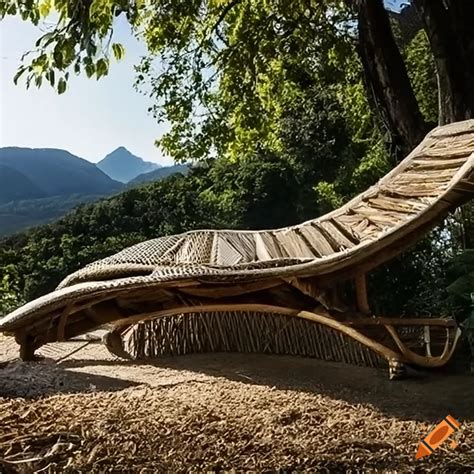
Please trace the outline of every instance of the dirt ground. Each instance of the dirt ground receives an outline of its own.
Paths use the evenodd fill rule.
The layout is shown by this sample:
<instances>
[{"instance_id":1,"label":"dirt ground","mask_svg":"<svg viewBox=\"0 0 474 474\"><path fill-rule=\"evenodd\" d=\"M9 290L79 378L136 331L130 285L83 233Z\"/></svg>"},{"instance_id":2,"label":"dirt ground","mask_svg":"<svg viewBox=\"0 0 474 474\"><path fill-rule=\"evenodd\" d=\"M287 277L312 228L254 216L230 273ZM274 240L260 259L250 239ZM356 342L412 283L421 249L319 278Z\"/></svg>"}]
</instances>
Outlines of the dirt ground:
<instances>
[{"instance_id":1,"label":"dirt ground","mask_svg":"<svg viewBox=\"0 0 474 474\"><path fill-rule=\"evenodd\" d=\"M74 354L60 360L86 343L80 342L49 345L40 351L45 358L42 362L24 363L17 360L17 345L10 339L0 335L0 472L108 472L259 471L288 472L305 469L321 472L474 472L474 376L433 373L412 373L409 380L390 382L385 371L293 357L252 354L200 354L155 360L142 363L118 360L109 355L101 344L91 343ZM418 442L428 433L433 424L450 413L461 423L458 448L451 449L448 442L426 459L414 460Z\"/></svg>"}]
</instances>

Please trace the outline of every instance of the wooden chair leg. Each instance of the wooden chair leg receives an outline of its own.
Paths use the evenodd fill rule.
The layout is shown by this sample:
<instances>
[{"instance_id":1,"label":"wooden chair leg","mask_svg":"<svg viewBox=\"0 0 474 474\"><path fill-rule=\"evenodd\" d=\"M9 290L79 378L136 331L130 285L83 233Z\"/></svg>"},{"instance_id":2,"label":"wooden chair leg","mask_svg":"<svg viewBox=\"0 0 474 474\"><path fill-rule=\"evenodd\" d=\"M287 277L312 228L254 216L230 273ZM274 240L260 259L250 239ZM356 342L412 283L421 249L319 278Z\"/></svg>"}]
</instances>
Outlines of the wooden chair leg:
<instances>
[{"instance_id":1,"label":"wooden chair leg","mask_svg":"<svg viewBox=\"0 0 474 474\"><path fill-rule=\"evenodd\" d=\"M404 363L400 361L396 360L389 360L389 380L398 380L406 378L406 367Z\"/></svg>"},{"instance_id":2,"label":"wooden chair leg","mask_svg":"<svg viewBox=\"0 0 474 474\"><path fill-rule=\"evenodd\" d=\"M426 356L431 357L432 357L431 348L431 339L430 326L426 325L425 325L423 330L424 332L423 334L426 351Z\"/></svg>"},{"instance_id":3,"label":"wooden chair leg","mask_svg":"<svg viewBox=\"0 0 474 474\"><path fill-rule=\"evenodd\" d=\"M19 353L21 360L26 361L35 361L41 359L35 353L37 347L34 343L34 339L28 335L24 335L17 339L18 344L19 342L20 348Z\"/></svg>"},{"instance_id":4,"label":"wooden chair leg","mask_svg":"<svg viewBox=\"0 0 474 474\"><path fill-rule=\"evenodd\" d=\"M126 359L130 359L132 358L129 353L125 349L124 345L123 334L132 326L120 326L122 327L115 328L104 335L102 340L108 351L112 354L120 358Z\"/></svg>"}]
</instances>

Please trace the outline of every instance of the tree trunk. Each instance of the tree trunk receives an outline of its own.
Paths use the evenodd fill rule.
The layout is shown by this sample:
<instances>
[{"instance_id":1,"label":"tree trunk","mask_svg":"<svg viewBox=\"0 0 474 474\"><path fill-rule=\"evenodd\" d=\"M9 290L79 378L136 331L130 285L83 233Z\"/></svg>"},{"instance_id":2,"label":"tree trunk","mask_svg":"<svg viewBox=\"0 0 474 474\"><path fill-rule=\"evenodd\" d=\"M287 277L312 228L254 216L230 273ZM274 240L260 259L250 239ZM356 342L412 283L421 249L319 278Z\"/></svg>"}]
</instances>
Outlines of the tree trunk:
<instances>
[{"instance_id":1,"label":"tree trunk","mask_svg":"<svg viewBox=\"0 0 474 474\"><path fill-rule=\"evenodd\" d=\"M355 0L358 16L359 54L363 64L368 92L373 98L379 113L392 138L394 145L403 153L415 147L423 138L427 131L428 127L423 118L412 88L403 59L394 39L387 13L381 0Z\"/></svg>"},{"instance_id":2,"label":"tree trunk","mask_svg":"<svg viewBox=\"0 0 474 474\"><path fill-rule=\"evenodd\" d=\"M439 114L439 123L443 124L466 119L474 117L474 0L414 0L414 4L421 15L431 46L437 67L440 109Z\"/></svg>"}]
</instances>

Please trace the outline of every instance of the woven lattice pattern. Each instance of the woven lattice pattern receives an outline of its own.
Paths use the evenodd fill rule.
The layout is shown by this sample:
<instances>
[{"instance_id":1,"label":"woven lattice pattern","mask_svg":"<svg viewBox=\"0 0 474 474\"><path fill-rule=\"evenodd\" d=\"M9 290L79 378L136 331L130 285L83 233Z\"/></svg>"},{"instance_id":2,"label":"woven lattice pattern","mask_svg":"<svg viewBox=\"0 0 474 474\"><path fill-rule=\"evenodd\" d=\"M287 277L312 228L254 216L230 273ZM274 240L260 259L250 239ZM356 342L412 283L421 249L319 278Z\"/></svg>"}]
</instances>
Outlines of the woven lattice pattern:
<instances>
[{"instance_id":1,"label":"woven lattice pattern","mask_svg":"<svg viewBox=\"0 0 474 474\"><path fill-rule=\"evenodd\" d=\"M265 314L236 312L214 313L197 313L163 318L136 325L126 338L127 352L137 359L194 353L217 352L240 352L278 354L303 356L372 367L386 367L386 361L379 357L365 346L334 330L296 318L275 314Z\"/></svg>"}]
</instances>

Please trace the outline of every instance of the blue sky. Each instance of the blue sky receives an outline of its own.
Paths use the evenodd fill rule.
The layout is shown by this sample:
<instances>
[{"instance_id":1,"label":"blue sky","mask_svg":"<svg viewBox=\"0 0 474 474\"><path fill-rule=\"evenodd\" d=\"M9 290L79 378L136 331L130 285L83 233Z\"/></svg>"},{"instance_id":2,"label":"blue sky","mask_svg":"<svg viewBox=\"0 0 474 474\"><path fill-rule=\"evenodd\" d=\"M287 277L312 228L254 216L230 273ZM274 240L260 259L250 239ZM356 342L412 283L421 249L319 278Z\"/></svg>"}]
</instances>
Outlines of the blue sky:
<instances>
[{"instance_id":1,"label":"blue sky","mask_svg":"<svg viewBox=\"0 0 474 474\"><path fill-rule=\"evenodd\" d=\"M411 4L411 0L384 0L384 3L387 9L390 9L395 11L399 11L401 6L404 4Z\"/></svg>"},{"instance_id":2,"label":"blue sky","mask_svg":"<svg viewBox=\"0 0 474 474\"><path fill-rule=\"evenodd\" d=\"M99 80L89 79L84 75L72 77L66 92L60 96L47 85L39 89L32 86L28 91L21 80L16 87L13 83L13 78L23 53L31 48L41 32L38 28L17 18L8 17L0 23L0 146L49 147L65 149L80 157L96 162L119 146L125 146L133 153L147 160L172 165L172 159L163 156L159 149L154 146L154 140L164 132L164 125L159 125L147 111L151 101L133 89L134 73L133 66L145 52L144 46L133 37L125 21L118 21L113 41L125 45L126 53L124 60L112 64L108 76Z\"/></svg>"}]
</instances>

